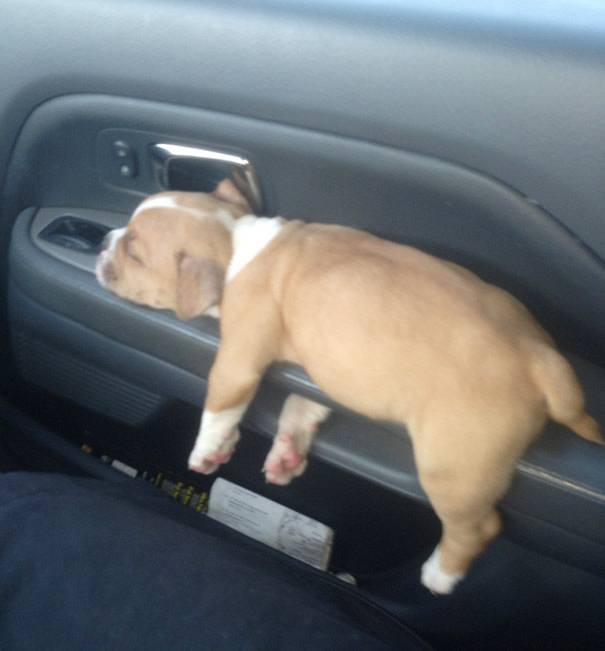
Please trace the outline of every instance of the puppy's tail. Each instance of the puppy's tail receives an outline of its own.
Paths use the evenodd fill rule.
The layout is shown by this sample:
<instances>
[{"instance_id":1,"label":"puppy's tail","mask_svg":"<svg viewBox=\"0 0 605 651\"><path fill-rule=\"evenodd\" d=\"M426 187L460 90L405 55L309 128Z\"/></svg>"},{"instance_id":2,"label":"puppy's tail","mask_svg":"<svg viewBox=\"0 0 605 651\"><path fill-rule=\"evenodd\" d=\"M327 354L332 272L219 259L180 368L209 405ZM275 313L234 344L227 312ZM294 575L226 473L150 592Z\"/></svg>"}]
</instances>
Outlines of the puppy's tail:
<instances>
[{"instance_id":1,"label":"puppy's tail","mask_svg":"<svg viewBox=\"0 0 605 651\"><path fill-rule=\"evenodd\" d=\"M566 426L584 439L601 444L605 443L598 424L585 410L584 403L584 394L574 371L569 362L553 348L547 345L540 345L534 354L532 362L532 370L535 382L543 392L547 405L547 413L553 420Z\"/></svg>"}]
</instances>

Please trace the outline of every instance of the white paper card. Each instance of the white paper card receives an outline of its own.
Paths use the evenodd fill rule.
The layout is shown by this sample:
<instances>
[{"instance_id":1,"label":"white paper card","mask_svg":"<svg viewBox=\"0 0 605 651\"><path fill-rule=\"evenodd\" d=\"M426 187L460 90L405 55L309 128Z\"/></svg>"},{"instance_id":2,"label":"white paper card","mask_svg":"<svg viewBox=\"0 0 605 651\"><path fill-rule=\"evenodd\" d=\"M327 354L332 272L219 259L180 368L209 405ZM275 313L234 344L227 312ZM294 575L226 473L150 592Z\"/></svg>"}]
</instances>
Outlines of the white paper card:
<instances>
[{"instance_id":1,"label":"white paper card","mask_svg":"<svg viewBox=\"0 0 605 651\"><path fill-rule=\"evenodd\" d=\"M210 495L207 515L242 533L319 569L326 570L328 566L333 544L334 532L331 528L288 508L221 478L217 478L214 483Z\"/></svg>"}]
</instances>

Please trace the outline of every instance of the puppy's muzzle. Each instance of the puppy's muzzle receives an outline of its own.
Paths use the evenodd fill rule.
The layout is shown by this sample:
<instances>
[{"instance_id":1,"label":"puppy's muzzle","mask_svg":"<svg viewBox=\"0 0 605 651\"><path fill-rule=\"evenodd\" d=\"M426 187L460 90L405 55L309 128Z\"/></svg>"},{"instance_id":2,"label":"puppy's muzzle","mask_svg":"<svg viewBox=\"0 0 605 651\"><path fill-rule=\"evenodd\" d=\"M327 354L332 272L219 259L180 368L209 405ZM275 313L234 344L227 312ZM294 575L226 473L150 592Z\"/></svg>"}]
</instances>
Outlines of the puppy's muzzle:
<instances>
[{"instance_id":1,"label":"puppy's muzzle","mask_svg":"<svg viewBox=\"0 0 605 651\"><path fill-rule=\"evenodd\" d=\"M106 260L106 252L102 252L99 257L96 267L96 275L98 280L103 286L107 286L113 283L117 280L117 276L113 262L110 260Z\"/></svg>"},{"instance_id":2,"label":"puppy's muzzle","mask_svg":"<svg viewBox=\"0 0 605 651\"><path fill-rule=\"evenodd\" d=\"M96 277L100 284L106 287L118 280L113 261L113 255L117 242L126 229L116 229L107 233L102 242L101 247L101 251L98 256L95 269Z\"/></svg>"}]
</instances>

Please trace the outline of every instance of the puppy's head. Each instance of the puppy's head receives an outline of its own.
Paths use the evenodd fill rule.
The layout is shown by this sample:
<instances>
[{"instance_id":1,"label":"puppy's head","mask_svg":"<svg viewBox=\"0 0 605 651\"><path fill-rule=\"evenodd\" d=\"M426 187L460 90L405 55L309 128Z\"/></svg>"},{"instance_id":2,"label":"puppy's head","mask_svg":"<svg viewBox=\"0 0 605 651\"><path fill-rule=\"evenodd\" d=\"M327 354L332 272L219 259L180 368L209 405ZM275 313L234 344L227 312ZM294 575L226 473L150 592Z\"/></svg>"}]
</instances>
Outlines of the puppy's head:
<instances>
[{"instance_id":1,"label":"puppy's head","mask_svg":"<svg viewBox=\"0 0 605 651\"><path fill-rule=\"evenodd\" d=\"M232 255L231 230L235 219L251 212L249 204L230 181L226 179L211 194L199 193L169 192L151 196L140 204L126 227L111 231L106 238L104 249L99 255L96 266L96 277L102 285L122 298L152 307L174 310L179 318L186 319L208 312L220 303L226 270Z\"/></svg>"}]
</instances>

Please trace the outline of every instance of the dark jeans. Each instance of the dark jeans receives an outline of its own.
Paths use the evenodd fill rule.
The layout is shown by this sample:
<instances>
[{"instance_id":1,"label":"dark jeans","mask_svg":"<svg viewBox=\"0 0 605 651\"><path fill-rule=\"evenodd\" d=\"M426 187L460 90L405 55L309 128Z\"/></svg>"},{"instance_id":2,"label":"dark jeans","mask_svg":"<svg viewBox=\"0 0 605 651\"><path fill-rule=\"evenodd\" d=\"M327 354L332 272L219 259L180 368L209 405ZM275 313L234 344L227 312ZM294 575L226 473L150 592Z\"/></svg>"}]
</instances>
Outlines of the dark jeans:
<instances>
[{"instance_id":1,"label":"dark jeans","mask_svg":"<svg viewBox=\"0 0 605 651\"><path fill-rule=\"evenodd\" d=\"M0 649L28 649L87 650L106 649L260 649L338 649L427 648L421 641L387 614L362 599L351 587L254 543L172 501L155 488L134 480L112 483L64 476L27 473L0 474Z\"/></svg>"}]
</instances>

